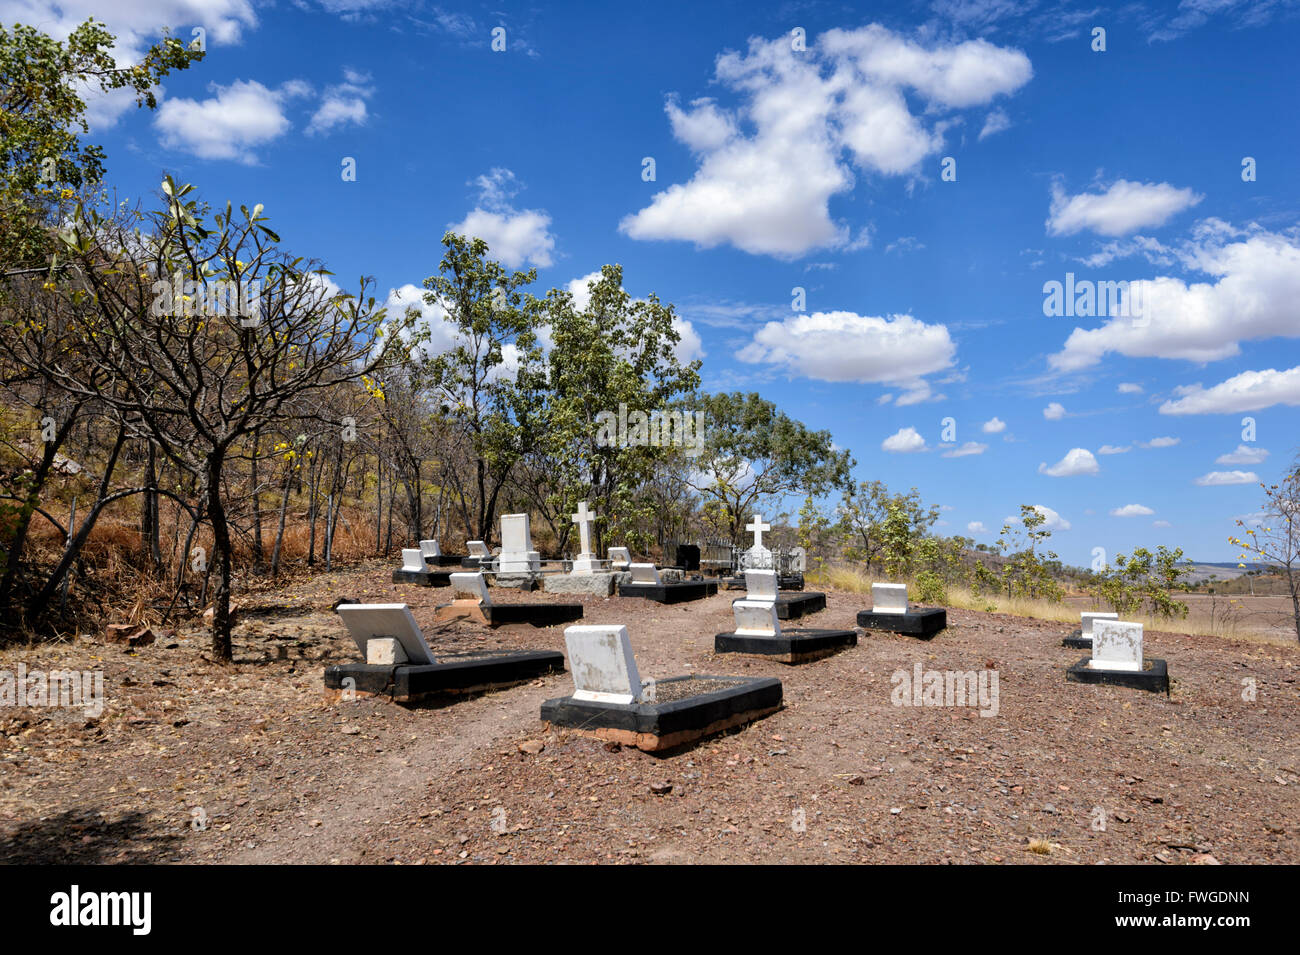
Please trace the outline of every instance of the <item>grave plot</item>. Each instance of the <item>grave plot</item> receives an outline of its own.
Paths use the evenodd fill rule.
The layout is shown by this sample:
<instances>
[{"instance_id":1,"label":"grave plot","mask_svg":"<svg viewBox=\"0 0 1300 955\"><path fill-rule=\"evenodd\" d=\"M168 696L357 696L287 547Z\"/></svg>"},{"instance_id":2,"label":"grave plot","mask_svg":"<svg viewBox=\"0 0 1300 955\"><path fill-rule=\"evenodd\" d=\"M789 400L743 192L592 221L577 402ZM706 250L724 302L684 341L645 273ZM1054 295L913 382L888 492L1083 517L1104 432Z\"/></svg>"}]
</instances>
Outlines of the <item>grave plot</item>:
<instances>
[{"instance_id":1,"label":"grave plot","mask_svg":"<svg viewBox=\"0 0 1300 955\"><path fill-rule=\"evenodd\" d=\"M510 624L529 624L535 627L545 627L581 619L584 607L580 604L554 603L525 603L497 604L492 601L482 572L458 572L451 575L451 585L456 595L452 603L438 606L435 610L435 621L444 622L460 619L470 619L494 627Z\"/></svg>"},{"instance_id":2,"label":"grave plot","mask_svg":"<svg viewBox=\"0 0 1300 955\"><path fill-rule=\"evenodd\" d=\"M1072 682L1121 686L1169 694L1170 687L1166 660L1154 658L1143 660L1143 624L1107 619L1097 619L1092 622L1092 656L1082 660L1067 670L1067 681Z\"/></svg>"},{"instance_id":3,"label":"grave plot","mask_svg":"<svg viewBox=\"0 0 1300 955\"><path fill-rule=\"evenodd\" d=\"M324 671L326 698L335 700L358 696L376 696L407 704L433 698L463 696L516 685L547 673L564 671L563 655L554 651L525 651L505 653L455 654L436 660L406 604L371 604L345 603L336 608L352 638L364 656L365 662L330 666Z\"/></svg>"},{"instance_id":4,"label":"grave plot","mask_svg":"<svg viewBox=\"0 0 1300 955\"><path fill-rule=\"evenodd\" d=\"M738 652L756 654L774 658L780 662L794 664L816 660L857 644L857 632L852 630L816 629L807 628L785 629L779 623L775 571L750 570L746 572L749 588L747 597L732 602L735 631L715 635L715 653Z\"/></svg>"},{"instance_id":5,"label":"grave plot","mask_svg":"<svg viewBox=\"0 0 1300 955\"><path fill-rule=\"evenodd\" d=\"M1093 645L1093 628L1096 621L1101 620L1118 620L1118 614L1113 612L1081 612L1081 628L1062 640L1062 645L1068 647L1079 649L1091 649Z\"/></svg>"},{"instance_id":6,"label":"grave plot","mask_svg":"<svg viewBox=\"0 0 1300 955\"><path fill-rule=\"evenodd\" d=\"M927 639L946 628L946 610L942 608L909 609L906 584L872 583L872 610L860 611L857 615L857 626L870 630L880 630Z\"/></svg>"},{"instance_id":7,"label":"grave plot","mask_svg":"<svg viewBox=\"0 0 1300 955\"><path fill-rule=\"evenodd\" d=\"M392 573L392 582L413 584L419 586L449 586L451 572L430 568L423 550L407 548L402 550L403 565Z\"/></svg>"},{"instance_id":8,"label":"grave plot","mask_svg":"<svg viewBox=\"0 0 1300 955\"><path fill-rule=\"evenodd\" d=\"M775 572L747 570L744 577L746 584L746 598L739 598L733 601L733 605L743 599L771 599L774 603L778 619L785 620L797 619L805 615L825 610L826 604L826 594L821 592L779 592L778 587L779 579ZM756 585L761 589L756 592ZM770 585L771 593L767 592Z\"/></svg>"},{"instance_id":9,"label":"grave plot","mask_svg":"<svg viewBox=\"0 0 1300 955\"><path fill-rule=\"evenodd\" d=\"M427 539L419 541L419 546L426 563L430 568L453 567L460 566L462 559L455 555L447 555L442 553L438 539Z\"/></svg>"},{"instance_id":10,"label":"grave plot","mask_svg":"<svg viewBox=\"0 0 1300 955\"><path fill-rule=\"evenodd\" d=\"M579 734L609 740L651 752L670 750L748 723L782 708L782 684L778 679L693 675L646 682L640 678L625 625L598 625L566 627L565 638L575 690L571 696L546 700L541 709L541 718L556 727L567 727Z\"/></svg>"},{"instance_id":11,"label":"grave plot","mask_svg":"<svg viewBox=\"0 0 1300 955\"><path fill-rule=\"evenodd\" d=\"M632 563L629 567L632 579L630 583L619 584L618 591L620 597L640 597L664 604L673 604L705 598L717 593L717 581L695 580L666 582L661 579L658 569L652 563Z\"/></svg>"}]
</instances>

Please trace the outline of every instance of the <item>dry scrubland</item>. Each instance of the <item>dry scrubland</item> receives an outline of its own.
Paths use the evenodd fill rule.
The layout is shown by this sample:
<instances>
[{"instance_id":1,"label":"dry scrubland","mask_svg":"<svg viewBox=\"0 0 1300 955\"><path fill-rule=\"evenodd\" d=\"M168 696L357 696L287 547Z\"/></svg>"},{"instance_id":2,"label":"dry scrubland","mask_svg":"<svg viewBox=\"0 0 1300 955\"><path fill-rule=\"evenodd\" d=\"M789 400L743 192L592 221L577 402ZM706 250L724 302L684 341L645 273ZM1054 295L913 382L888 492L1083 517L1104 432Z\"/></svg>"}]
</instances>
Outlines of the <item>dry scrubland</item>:
<instances>
[{"instance_id":1,"label":"dry scrubland","mask_svg":"<svg viewBox=\"0 0 1300 955\"><path fill-rule=\"evenodd\" d=\"M408 602L424 626L448 592L391 585L384 562L245 597L232 667L206 661L207 633L198 627L137 652L80 641L4 651L3 668L104 668L108 703L98 720L76 711L19 709L0 715L0 856L9 861L426 862L926 862L1043 863L1150 862L1299 863L1300 649L1277 642L1148 631L1148 654L1169 660L1173 696L1065 683L1064 669L1083 654L1059 646L1071 624L953 608L948 629L929 644L872 632L854 649L800 668L712 652L712 634L730 628L730 593L672 608L634 600L586 598L586 621L627 623L643 674L658 677L691 672L780 676L785 686L785 709L744 729L662 758L552 731L537 719L541 701L571 689L567 674L451 705L412 709L371 701L326 705L321 695L323 666L355 655L329 606L337 596ZM936 670L997 669L1000 695L998 716L982 719L971 709L893 706L891 674L917 665ZM563 648L562 629L486 628L463 623L429 630L435 652L490 648ZM832 589L827 610L808 621L811 626L852 626L862 596ZM1246 679L1256 681L1257 701L1242 699Z\"/></svg>"}]
</instances>

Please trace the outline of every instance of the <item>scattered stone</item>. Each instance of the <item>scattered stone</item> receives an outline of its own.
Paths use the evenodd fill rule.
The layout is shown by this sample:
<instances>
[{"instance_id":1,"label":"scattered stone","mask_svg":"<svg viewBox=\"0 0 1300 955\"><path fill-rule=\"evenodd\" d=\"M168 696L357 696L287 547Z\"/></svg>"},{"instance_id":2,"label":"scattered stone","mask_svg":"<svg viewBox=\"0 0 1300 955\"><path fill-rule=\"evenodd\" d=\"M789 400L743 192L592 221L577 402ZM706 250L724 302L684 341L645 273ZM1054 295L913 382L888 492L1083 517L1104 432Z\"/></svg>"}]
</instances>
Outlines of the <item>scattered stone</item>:
<instances>
[{"instance_id":1,"label":"scattered stone","mask_svg":"<svg viewBox=\"0 0 1300 955\"><path fill-rule=\"evenodd\" d=\"M649 787L650 792L656 795L665 795L670 794L673 790L674 784L670 782L651 783Z\"/></svg>"},{"instance_id":2,"label":"scattered stone","mask_svg":"<svg viewBox=\"0 0 1300 955\"><path fill-rule=\"evenodd\" d=\"M531 755L538 755L544 750L545 746L544 742L540 740L528 740L518 745L518 750L523 753Z\"/></svg>"}]
</instances>

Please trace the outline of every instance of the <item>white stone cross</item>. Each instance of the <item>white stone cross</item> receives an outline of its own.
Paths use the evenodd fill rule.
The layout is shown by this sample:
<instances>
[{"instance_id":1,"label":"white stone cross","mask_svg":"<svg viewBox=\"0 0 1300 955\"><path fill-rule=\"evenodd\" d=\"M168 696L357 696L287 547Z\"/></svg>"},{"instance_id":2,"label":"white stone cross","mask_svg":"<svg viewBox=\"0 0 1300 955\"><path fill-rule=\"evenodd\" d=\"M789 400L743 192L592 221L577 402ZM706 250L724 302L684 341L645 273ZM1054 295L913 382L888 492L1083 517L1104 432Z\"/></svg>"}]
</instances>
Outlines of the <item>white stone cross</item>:
<instances>
[{"instance_id":1,"label":"white stone cross","mask_svg":"<svg viewBox=\"0 0 1300 955\"><path fill-rule=\"evenodd\" d=\"M577 625L566 628L565 637L569 660L569 667L575 686L574 699L617 704L636 703L641 693L641 681L625 625Z\"/></svg>"},{"instance_id":2,"label":"white stone cross","mask_svg":"<svg viewBox=\"0 0 1300 955\"><path fill-rule=\"evenodd\" d=\"M390 662L408 662L419 665L435 664L434 657L406 604L341 604L337 610L351 637L369 662L380 662L374 659L376 644L389 640L397 641L404 653L405 659L395 659Z\"/></svg>"},{"instance_id":3,"label":"white stone cross","mask_svg":"<svg viewBox=\"0 0 1300 955\"><path fill-rule=\"evenodd\" d=\"M571 515L572 521L578 525L580 537L581 556L591 556L591 529L597 515L588 510L586 502L584 501L579 504L577 512Z\"/></svg>"},{"instance_id":4,"label":"white stone cross","mask_svg":"<svg viewBox=\"0 0 1300 955\"><path fill-rule=\"evenodd\" d=\"M750 524L746 525L745 529L754 533L755 540L754 548L763 548L762 537L763 532L771 529L771 525L763 522L760 514L755 514L753 519Z\"/></svg>"}]
</instances>

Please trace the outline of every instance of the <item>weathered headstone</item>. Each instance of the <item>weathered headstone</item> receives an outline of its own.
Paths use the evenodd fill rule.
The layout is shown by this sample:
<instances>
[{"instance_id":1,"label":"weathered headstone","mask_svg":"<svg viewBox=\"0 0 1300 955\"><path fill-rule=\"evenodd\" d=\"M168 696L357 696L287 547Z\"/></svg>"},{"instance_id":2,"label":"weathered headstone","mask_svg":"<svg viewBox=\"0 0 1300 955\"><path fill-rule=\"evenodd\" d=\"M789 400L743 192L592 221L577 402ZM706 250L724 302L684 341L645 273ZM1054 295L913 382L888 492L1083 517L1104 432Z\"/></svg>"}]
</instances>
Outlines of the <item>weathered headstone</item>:
<instances>
[{"instance_id":1,"label":"weathered headstone","mask_svg":"<svg viewBox=\"0 0 1300 955\"><path fill-rule=\"evenodd\" d=\"M892 632L927 640L946 628L946 608L933 608L909 609L906 584L872 583L872 609L861 611L857 614L857 624L864 629Z\"/></svg>"},{"instance_id":2,"label":"weathered headstone","mask_svg":"<svg viewBox=\"0 0 1300 955\"><path fill-rule=\"evenodd\" d=\"M807 552L805 548L801 546L796 546L790 552L790 568L792 573L804 574L807 569Z\"/></svg>"},{"instance_id":3,"label":"weathered headstone","mask_svg":"<svg viewBox=\"0 0 1300 955\"><path fill-rule=\"evenodd\" d=\"M1095 623L1100 620L1119 620L1118 613L1112 612L1081 612L1080 616L1081 622L1080 631L1082 636L1090 638L1093 636Z\"/></svg>"},{"instance_id":4,"label":"weathered headstone","mask_svg":"<svg viewBox=\"0 0 1300 955\"><path fill-rule=\"evenodd\" d=\"M426 571L426 565L422 551L418 549L403 548L402 553L403 563L401 569L404 572L422 572Z\"/></svg>"},{"instance_id":5,"label":"weathered headstone","mask_svg":"<svg viewBox=\"0 0 1300 955\"><path fill-rule=\"evenodd\" d=\"M484 541L478 540L467 541L467 552L470 557L482 559L490 558L491 554L489 549Z\"/></svg>"},{"instance_id":6,"label":"weathered headstone","mask_svg":"<svg viewBox=\"0 0 1300 955\"><path fill-rule=\"evenodd\" d=\"M632 583L660 585L662 581L658 570L653 563L631 563L628 568L631 574Z\"/></svg>"},{"instance_id":7,"label":"weathered headstone","mask_svg":"<svg viewBox=\"0 0 1300 955\"><path fill-rule=\"evenodd\" d=\"M536 572L540 570L540 555L533 547L531 536L529 516L525 513L505 515L501 517L502 546L497 565L498 572L503 574Z\"/></svg>"},{"instance_id":8,"label":"weathered headstone","mask_svg":"<svg viewBox=\"0 0 1300 955\"><path fill-rule=\"evenodd\" d=\"M570 668L575 686L574 699L603 703L630 704L637 702L641 694L641 681L625 625L584 625L565 628L565 638Z\"/></svg>"},{"instance_id":9,"label":"weathered headstone","mask_svg":"<svg viewBox=\"0 0 1300 955\"><path fill-rule=\"evenodd\" d=\"M1103 619L1094 621L1092 656L1089 666L1093 669L1132 672L1143 671L1143 625L1139 623Z\"/></svg>"},{"instance_id":10,"label":"weathered headstone","mask_svg":"<svg viewBox=\"0 0 1300 955\"><path fill-rule=\"evenodd\" d=\"M417 665L432 664L436 661L410 611L406 604L342 604L336 610L368 664L392 664L408 662ZM394 645L400 649L400 654L394 652Z\"/></svg>"},{"instance_id":11,"label":"weathered headstone","mask_svg":"<svg viewBox=\"0 0 1300 955\"><path fill-rule=\"evenodd\" d=\"M745 599L754 600L766 600L775 604L778 595L777 574L774 570L755 570L746 570L745 577L747 595Z\"/></svg>"},{"instance_id":12,"label":"weathered headstone","mask_svg":"<svg viewBox=\"0 0 1300 955\"><path fill-rule=\"evenodd\" d=\"M436 563L441 554L439 542L435 539L429 539L419 541L421 551L425 558L431 559L431 562Z\"/></svg>"},{"instance_id":13,"label":"weathered headstone","mask_svg":"<svg viewBox=\"0 0 1300 955\"><path fill-rule=\"evenodd\" d=\"M610 547L608 553L614 570L626 570L631 563L632 559L630 549L626 547Z\"/></svg>"},{"instance_id":14,"label":"weathered headstone","mask_svg":"<svg viewBox=\"0 0 1300 955\"><path fill-rule=\"evenodd\" d=\"M872 583L872 608L875 613L905 614L908 609L907 588L905 584L880 583Z\"/></svg>"}]
</instances>

